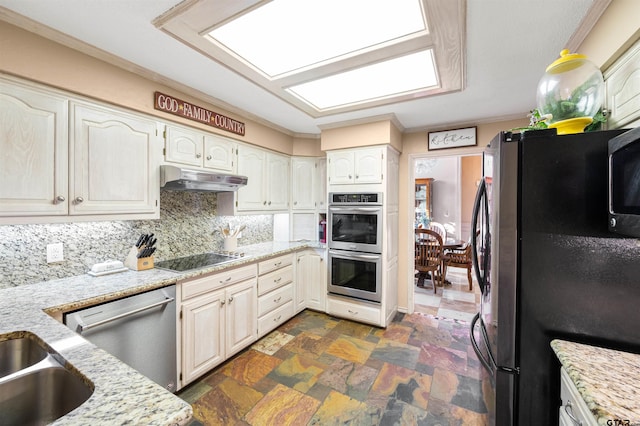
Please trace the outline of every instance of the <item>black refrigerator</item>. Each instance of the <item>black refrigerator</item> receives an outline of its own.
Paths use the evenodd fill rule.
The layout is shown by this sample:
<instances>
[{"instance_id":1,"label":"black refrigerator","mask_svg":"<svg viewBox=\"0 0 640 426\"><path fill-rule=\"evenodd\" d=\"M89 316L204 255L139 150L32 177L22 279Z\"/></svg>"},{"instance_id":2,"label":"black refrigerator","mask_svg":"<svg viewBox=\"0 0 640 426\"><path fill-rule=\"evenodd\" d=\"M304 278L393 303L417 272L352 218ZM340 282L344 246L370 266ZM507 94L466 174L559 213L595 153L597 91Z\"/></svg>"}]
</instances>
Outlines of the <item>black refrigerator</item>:
<instances>
[{"instance_id":1,"label":"black refrigerator","mask_svg":"<svg viewBox=\"0 0 640 426\"><path fill-rule=\"evenodd\" d=\"M470 335L474 349L483 367L483 396L489 411L490 425L557 425L560 402L560 365L550 346L551 340L557 338L631 352L640 353L640 245L637 239L622 237L608 232L608 141L625 130L616 130L557 136L555 129L518 133L502 132L493 139L483 154L483 178L479 186L472 219L474 268L482 294L480 308L471 325Z\"/></svg>"}]
</instances>

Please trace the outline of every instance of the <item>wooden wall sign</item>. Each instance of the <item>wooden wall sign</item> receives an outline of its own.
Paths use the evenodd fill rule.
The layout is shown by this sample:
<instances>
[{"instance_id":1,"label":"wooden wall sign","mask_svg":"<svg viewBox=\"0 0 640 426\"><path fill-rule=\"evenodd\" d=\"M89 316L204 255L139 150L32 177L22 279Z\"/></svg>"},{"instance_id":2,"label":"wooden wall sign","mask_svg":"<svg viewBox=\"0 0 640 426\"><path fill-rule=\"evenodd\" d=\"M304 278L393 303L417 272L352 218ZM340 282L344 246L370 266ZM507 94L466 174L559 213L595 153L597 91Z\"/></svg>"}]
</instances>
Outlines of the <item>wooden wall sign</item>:
<instances>
[{"instance_id":1,"label":"wooden wall sign","mask_svg":"<svg viewBox=\"0 0 640 426\"><path fill-rule=\"evenodd\" d=\"M243 136L245 135L245 123L233 119L190 103L168 95L159 92L155 92L154 108L175 115L179 116L220 129Z\"/></svg>"},{"instance_id":2,"label":"wooden wall sign","mask_svg":"<svg viewBox=\"0 0 640 426\"><path fill-rule=\"evenodd\" d=\"M474 146L477 144L476 137L476 127L465 128L445 131L433 132L428 132L428 150L430 151L440 149L453 148L469 146Z\"/></svg>"}]
</instances>

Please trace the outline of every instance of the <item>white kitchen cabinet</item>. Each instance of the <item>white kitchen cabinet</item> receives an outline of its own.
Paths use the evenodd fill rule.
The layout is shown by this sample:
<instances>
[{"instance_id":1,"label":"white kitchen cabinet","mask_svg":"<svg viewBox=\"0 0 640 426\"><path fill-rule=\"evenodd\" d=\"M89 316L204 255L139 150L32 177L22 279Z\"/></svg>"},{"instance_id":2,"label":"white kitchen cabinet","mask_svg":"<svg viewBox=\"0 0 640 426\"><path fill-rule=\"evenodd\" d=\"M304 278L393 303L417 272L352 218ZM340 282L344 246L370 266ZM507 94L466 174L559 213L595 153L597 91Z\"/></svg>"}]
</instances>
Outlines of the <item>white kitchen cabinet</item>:
<instances>
[{"instance_id":1,"label":"white kitchen cabinet","mask_svg":"<svg viewBox=\"0 0 640 426\"><path fill-rule=\"evenodd\" d=\"M584 400L580 395L578 390L573 383L565 369L561 367L561 398L562 404L559 410L559 424L562 426L574 426L578 425L587 426L597 426L597 422Z\"/></svg>"},{"instance_id":2,"label":"white kitchen cabinet","mask_svg":"<svg viewBox=\"0 0 640 426\"><path fill-rule=\"evenodd\" d=\"M314 195L316 199L316 206L320 212L326 212L327 208L327 161L326 157L322 158L316 158L316 182L314 185Z\"/></svg>"},{"instance_id":3,"label":"white kitchen cabinet","mask_svg":"<svg viewBox=\"0 0 640 426\"><path fill-rule=\"evenodd\" d=\"M298 312L305 308L308 308L323 312L325 312L327 287L326 278L327 274L326 267L326 263L322 254L312 248L298 253L296 277L296 311Z\"/></svg>"},{"instance_id":4,"label":"white kitchen cabinet","mask_svg":"<svg viewBox=\"0 0 640 426\"><path fill-rule=\"evenodd\" d=\"M257 340L257 293L256 264L247 266L197 278L180 283L181 299L181 320L182 340L180 346L182 350L182 386L186 385L250 344Z\"/></svg>"},{"instance_id":5,"label":"white kitchen cabinet","mask_svg":"<svg viewBox=\"0 0 640 426\"><path fill-rule=\"evenodd\" d=\"M158 172L160 144L157 135L157 124L154 120L113 109L96 105L75 102L71 104L70 183L70 194L69 213L75 215L110 214L146 214L159 218L159 177Z\"/></svg>"},{"instance_id":6,"label":"white kitchen cabinet","mask_svg":"<svg viewBox=\"0 0 640 426\"><path fill-rule=\"evenodd\" d=\"M295 157L291 159L291 210L311 210L315 209L316 205L315 189L316 185L316 159L307 157Z\"/></svg>"},{"instance_id":7,"label":"white kitchen cabinet","mask_svg":"<svg viewBox=\"0 0 640 426\"><path fill-rule=\"evenodd\" d=\"M212 134L185 127L173 125L167 125L165 131L165 162L181 164L195 167L230 172L235 172L236 162L236 143L231 140Z\"/></svg>"},{"instance_id":8,"label":"white kitchen cabinet","mask_svg":"<svg viewBox=\"0 0 640 426\"><path fill-rule=\"evenodd\" d=\"M356 149L333 151L327 153L328 169L328 182L333 185L340 184L357 184L378 183L382 183L382 172L384 156L384 149L380 147L372 147L370 148Z\"/></svg>"},{"instance_id":9,"label":"white kitchen cabinet","mask_svg":"<svg viewBox=\"0 0 640 426\"><path fill-rule=\"evenodd\" d=\"M25 86L0 79L0 216L48 216L68 214L68 103L66 98L39 89Z\"/></svg>"},{"instance_id":10,"label":"white kitchen cabinet","mask_svg":"<svg viewBox=\"0 0 640 426\"><path fill-rule=\"evenodd\" d=\"M238 174L248 176L248 184L237 191L237 211L280 211L288 209L289 201L289 157L264 150L242 145L238 149Z\"/></svg>"},{"instance_id":11,"label":"white kitchen cabinet","mask_svg":"<svg viewBox=\"0 0 640 426\"><path fill-rule=\"evenodd\" d=\"M609 111L607 122L607 127L610 129L634 127L635 123L640 117L640 41L638 41L631 47L604 72L606 97L605 95L605 106Z\"/></svg>"},{"instance_id":12,"label":"white kitchen cabinet","mask_svg":"<svg viewBox=\"0 0 640 426\"><path fill-rule=\"evenodd\" d=\"M293 263L295 254L288 254L263 261L258 264L258 337L262 337L295 315L294 305L295 287Z\"/></svg>"}]
</instances>

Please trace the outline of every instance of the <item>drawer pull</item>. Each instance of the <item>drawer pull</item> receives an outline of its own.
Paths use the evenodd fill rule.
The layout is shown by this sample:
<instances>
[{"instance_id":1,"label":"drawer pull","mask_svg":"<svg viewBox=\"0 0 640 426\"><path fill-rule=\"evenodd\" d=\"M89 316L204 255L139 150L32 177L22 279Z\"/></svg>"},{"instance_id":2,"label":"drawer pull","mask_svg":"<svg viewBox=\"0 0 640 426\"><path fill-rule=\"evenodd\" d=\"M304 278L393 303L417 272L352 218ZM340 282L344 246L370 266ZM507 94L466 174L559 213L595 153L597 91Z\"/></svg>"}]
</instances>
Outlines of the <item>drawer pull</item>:
<instances>
[{"instance_id":1,"label":"drawer pull","mask_svg":"<svg viewBox=\"0 0 640 426\"><path fill-rule=\"evenodd\" d=\"M282 279L282 277L278 277L280 278L274 279L274 283L279 283Z\"/></svg>"},{"instance_id":2,"label":"drawer pull","mask_svg":"<svg viewBox=\"0 0 640 426\"><path fill-rule=\"evenodd\" d=\"M228 301L230 303L234 300L233 296L231 296Z\"/></svg>"},{"instance_id":3,"label":"drawer pull","mask_svg":"<svg viewBox=\"0 0 640 426\"><path fill-rule=\"evenodd\" d=\"M223 283L228 282L233 278L230 276L225 280L220 280L220 283Z\"/></svg>"},{"instance_id":4,"label":"drawer pull","mask_svg":"<svg viewBox=\"0 0 640 426\"><path fill-rule=\"evenodd\" d=\"M580 426L582 426L582 422L578 419L572 414L572 405L570 401L567 401L564 408L566 413L575 425Z\"/></svg>"},{"instance_id":5,"label":"drawer pull","mask_svg":"<svg viewBox=\"0 0 640 426\"><path fill-rule=\"evenodd\" d=\"M281 301L282 297L281 295L280 297L279 297L276 299L274 299L274 303L277 303Z\"/></svg>"},{"instance_id":6,"label":"drawer pull","mask_svg":"<svg viewBox=\"0 0 640 426\"><path fill-rule=\"evenodd\" d=\"M280 321L282 316L280 314L278 317L273 319L274 322L278 322Z\"/></svg>"},{"instance_id":7,"label":"drawer pull","mask_svg":"<svg viewBox=\"0 0 640 426\"><path fill-rule=\"evenodd\" d=\"M278 267L282 264L282 261L275 263L274 266L275 267L277 268Z\"/></svg>"},{"instance_id":8,"label":"drawer pull","mask_svg":"<svg viewBox=\"0 0 640 426\"><path fill-rule=\"evenodd\" d=\"M353 311L350 309L348 309L348 312L353 315L358 315L358 311Z\"/></svg>"}]
</instances>

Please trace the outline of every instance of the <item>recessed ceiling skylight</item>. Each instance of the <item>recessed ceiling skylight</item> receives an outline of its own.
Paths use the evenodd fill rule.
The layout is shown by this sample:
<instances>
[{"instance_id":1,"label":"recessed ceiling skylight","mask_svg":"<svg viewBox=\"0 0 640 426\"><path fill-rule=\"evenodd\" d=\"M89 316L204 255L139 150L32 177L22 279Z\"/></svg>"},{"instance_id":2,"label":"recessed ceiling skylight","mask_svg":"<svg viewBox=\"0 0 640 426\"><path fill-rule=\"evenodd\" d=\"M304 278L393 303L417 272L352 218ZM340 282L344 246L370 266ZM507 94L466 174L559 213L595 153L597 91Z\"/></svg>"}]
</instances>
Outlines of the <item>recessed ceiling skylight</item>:
<instances>
[{"instance_id":1,"label":"recessed ceiling skylight","mask_svg":"<svg viewBox=\"0 0 640 426\"><path fill-rule=\"evenodd\" d=\"M426 26L420 0L273 0L209 32L209 36L270 77L307 67L334 58L426 30Z\"/></svg>"},{"instance_id":2,"label":"recessed ceiling skylight","mask_svg":"<svg viewBox=\"0 0 640 426\"><path fill-rule=\"evenodd\" d=\"M405 94L413 91L426 89L438 85L433 64L432 50L426 50L327 77L290 87L287 90L319 110L373 100L395 95Z\"/></svg>"}]
</instances>

